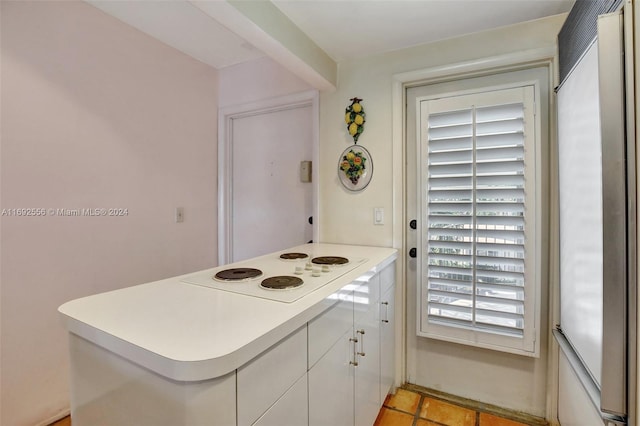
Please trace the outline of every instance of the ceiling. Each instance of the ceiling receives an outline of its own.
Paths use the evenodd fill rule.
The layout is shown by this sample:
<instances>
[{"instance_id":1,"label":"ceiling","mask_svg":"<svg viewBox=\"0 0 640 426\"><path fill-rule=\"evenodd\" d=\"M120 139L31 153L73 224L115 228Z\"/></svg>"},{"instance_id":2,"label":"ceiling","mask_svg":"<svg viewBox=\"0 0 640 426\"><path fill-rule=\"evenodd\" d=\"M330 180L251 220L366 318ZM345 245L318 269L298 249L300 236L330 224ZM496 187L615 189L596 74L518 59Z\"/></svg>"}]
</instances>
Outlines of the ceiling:
<instances>
[{"instance_id":1,"label":"ceiling","mask_svg":"<svg viewBox=\"0 0 640 426\"><path fill-rule=\"evenodd\" d=\"M558 14L569 11L575 0L314 0L272 0L273 4L337 63L351 59L403 48ZM85 0L103 11L179 50L218 69L265 56L262 52L228 29L228 25L204 13L199 3L213 3L222 4L222 0L189 1L185 0L160 1L150 0Z\"/></svg>"},{"instance_id":2,"label":"ceiling","mask_svg":"<svg viewBox=\"0 0 640 426\"><path fill-rule=\"evenodd\" d=\"M345 60L399 49L453 37L567 12L572 8L574 0L346 0L338 1L314 0L272 0L274 4L321 48L338 63Z\"/></svg>"},{"instance_id":3,"label":"ceiling","mask_svg":"<svg viewBox=\"0 0 640 426\"><path fill-rule=\"evenodd\" d=\"M264 56L262 52L256 49L234 33L199 9L193 6L188 0L85 0L92 5L147 34L197 59L218 69Z\"/></svg>"}]
</instances>

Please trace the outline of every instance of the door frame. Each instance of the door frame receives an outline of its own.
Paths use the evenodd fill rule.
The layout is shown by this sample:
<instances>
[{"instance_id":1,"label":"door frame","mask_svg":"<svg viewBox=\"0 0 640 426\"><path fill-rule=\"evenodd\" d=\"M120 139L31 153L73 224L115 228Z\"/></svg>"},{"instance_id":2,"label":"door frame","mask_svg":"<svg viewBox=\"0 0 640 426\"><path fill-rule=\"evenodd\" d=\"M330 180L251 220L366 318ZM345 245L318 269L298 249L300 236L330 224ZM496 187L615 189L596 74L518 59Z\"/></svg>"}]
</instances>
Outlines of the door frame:
<instances>
[{"instance_id":1,"label":"door frame","mask_svg":"<svg viewBox=\"0 0 640 426\"><path fill-rule=\"evenodd\" d=\"M218 264L223 265L228 263L232 253L233 243L231 236L232 224L232 209L233 197L232 184L233 120L245 117L270 113L290 109L308 107L312 108L312 179L313 216L312 233L314 242L319 234L318 213L318 191L319 125L319 94L316 89L289 95L237 105L220 108L218 114L218 182L217 186L218 212L217 224L218 234Z\"/></svg>"},{"instance_id":2,"label":"door frame","mask_svg":"<svg viewBox=\"0 0 640 426\"><path fill-rule=\"evenodd\" d=\"M407 327L407 305L416 301L407 299L406 264L409 247L406 240L406 230L410 221L406 206L407 199L406 166L408 160L405 149L406 139L406 90L412 87L478 77L500 72L513 71L538 65L548 66L550 73L549 83L554 87L557 83L555 72L557 68L557 46L549 46L489 57L396 74L392 75L392 130L393 222L392 235L393 247L399 250L396 274L396 282L401 284L396 287L396 300L403 302L397 304L396 319L396 359L401 361L396 366L396 385L409 381L407 363L408 344ZM547 377L547 419L555 418L557 411L557 375L558 367L554 357L558 350L549 332L550 337L548 358L549 366ZM557 265L550 261L550 280L552 286L549 291L550 302L549 309L550 314L549 323L556 324L559 317L558 284ZM551 209L557 211L555 200L557 195L553 186L557 179L553 171L551 178ZM550 219L550 229L552 233L558 226L556 215L552 213ZM554 108L552 104L549 125L552 129L556 128ZM550 170L556 170L556 155L551 151ZM550 251L557 253L557 239L550 238ZM555 131L550 134L550 145L555 147ZM554 98L549 100L554 104Z\"/></svg>"}]
</instances>

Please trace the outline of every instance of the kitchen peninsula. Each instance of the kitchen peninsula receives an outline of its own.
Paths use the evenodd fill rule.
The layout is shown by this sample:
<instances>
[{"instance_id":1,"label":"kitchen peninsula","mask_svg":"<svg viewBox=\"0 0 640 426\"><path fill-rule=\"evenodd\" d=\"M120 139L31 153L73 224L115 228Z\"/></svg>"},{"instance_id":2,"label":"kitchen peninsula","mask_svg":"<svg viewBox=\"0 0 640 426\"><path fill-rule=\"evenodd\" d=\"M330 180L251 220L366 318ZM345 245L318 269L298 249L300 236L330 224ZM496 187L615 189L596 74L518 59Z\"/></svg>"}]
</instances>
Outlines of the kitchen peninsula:
<instances>
[{"instance_id":1,"label":"kitchen peninsula","mask_svg":"<svg viewBox=\"0 0 640 426\"><path fill-rule=\"evenodd\" d=\"M318 243L304 245L229 265L83 298L66 303L59 308L69 333L71 360L71 401L73 426L92 425L306 425L371 425L394 380L394 338L395 249ZM240 275L236 283L224 277Z\"/></svg>"}]
</instances>

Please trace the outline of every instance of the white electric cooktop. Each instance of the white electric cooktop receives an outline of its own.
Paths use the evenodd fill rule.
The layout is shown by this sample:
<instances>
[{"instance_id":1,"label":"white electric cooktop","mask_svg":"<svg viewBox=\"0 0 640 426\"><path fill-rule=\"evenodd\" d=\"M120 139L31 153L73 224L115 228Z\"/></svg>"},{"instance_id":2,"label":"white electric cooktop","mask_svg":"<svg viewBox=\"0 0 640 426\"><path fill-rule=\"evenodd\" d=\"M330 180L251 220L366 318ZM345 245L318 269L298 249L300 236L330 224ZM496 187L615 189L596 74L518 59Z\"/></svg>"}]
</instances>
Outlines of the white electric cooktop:
<instances>
[{"instance_id":1,"label":"white electric cooktop","mask_svg":"<svg viewBox=\"0 0 640 426\"><path fill-rule=\"evenodd\" d=\"M208 287L213 289L287 303L293 302L333 281L356 268L368 260L364 258L351 257L345 258L348 263L325 265L313 263L314 258L325 256L343 256L333 253L318 253L311 250L294 252L284 251L269 255L216 268L212 270L185 277L181 280L183 283ZM215 277L217 273L230 269L238 268L248 268L261 270L262 275L237 281L227 281ZM277 276L276 281L283 277L282 282L291 276L298 284L301 279L303 283L294 288L278 289L263 288L260 284L266 279L272 279ZM298 259L282 259L281 254L298 253L305 254L306 257Z\"/></svg>"}]
</instances>

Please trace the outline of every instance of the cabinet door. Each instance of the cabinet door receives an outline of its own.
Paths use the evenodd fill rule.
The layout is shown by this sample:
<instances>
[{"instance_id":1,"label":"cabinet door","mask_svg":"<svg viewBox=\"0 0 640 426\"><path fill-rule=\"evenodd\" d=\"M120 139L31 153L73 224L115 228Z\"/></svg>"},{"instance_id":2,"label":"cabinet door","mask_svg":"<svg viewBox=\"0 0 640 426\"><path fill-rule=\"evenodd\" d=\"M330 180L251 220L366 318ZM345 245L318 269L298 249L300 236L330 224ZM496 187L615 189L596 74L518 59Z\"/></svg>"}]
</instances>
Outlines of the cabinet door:
<instances>
[{"instance_id":1,"label":"cabinet door","mask_svg":"<svg viewBox=\"0 0 640 426\"><path fill-rule=\"evenodd\" d=\"M395 286L393 286L382 295L380 302L380 357L381 379L380 396L383 402L394 383L395 369L395 335L394 312Z\"/></svg>"},{"instance_id":2,"label":"cabinet door","mask_svg":"<svg viewBox=\"0 0 640 426\"><path fill-rule=\"evenodd\" d=\"M307 327L304 326L237 370L237 426L246 426L252 424L271 406L301 377L307 372Z\"/></svg>"},{"instance_id":3,"label":"cabinet door","mask_svg":"<svg viewBox=\"0 0 640 426\"><path fill-rule=\"evenodd\" d=\"M308 368L312 368L315 364L338 340L344 333L353 328L353 290L342 289L332 295L339 300L330 308L308 323Z\"/></svg>"},{"instance_id":4,"label":"cabinet door","mask_svg":"<svg viewBox=\"0 0 640 426\"><path fill-rule=\"evenodd\" d=\"M307 376L306 374L301 378L261 417L252 426L303 426L307 424L308 420L307 389Z\"/></svg>"},{"instance_id":5,"label":"cabinet door","mask_svg":"<svg viewBox=\"0 0 640 426\"><path fill-rule=\"evenodd\" d=\"M354 344L351 340L353 332L350 328L308 372L309 390L309 426L352 426L354 422L354 368L350 363L354 356Z\"/></svg>"},{"instance_id":6,"label":"cabinet door","mask_svg":"<svg viewBox=\"0 0 640 426\"><path fill-rule=\"evenodd\" d=\"M370 426L374 423L381 405L380 394L380 329L379 324L380 318L378 300L369 304L366 313L359 318L354 324L354 335L357 340L357 360L358 364L355 368L355 426Z\"/></svg>"}]
</instances>

